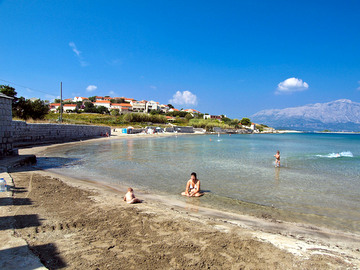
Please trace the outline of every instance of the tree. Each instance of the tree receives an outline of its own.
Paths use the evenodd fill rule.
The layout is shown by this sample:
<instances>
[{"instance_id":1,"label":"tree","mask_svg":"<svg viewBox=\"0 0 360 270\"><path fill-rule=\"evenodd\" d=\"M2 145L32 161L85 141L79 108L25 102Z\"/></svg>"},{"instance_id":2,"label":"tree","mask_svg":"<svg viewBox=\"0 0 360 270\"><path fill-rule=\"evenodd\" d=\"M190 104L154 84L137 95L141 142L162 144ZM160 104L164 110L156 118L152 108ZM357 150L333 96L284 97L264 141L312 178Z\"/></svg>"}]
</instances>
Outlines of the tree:
<instances>
[{"instance_id":1,"label":"tree","mask_svg":"<svg viewBox=\"0 0 360 270\"><path fill-rule=\"evenodd\" d=\"M222 121L225 123L229 124L232 120L231 119L224 116L222 116Z\"/></svg>"},{"instance_id":2,"label":"tree","mask_svg":"<svg viewBox=\"0 0 360 270\"><path fill-rule=\"evenodd\" d=\"M16 116L22 119L26 120L30 118L35 119L33 120L39 119L43 119L45 115L49 112L49 108L43 101L39 100L32 102L28 99L27 100L23 97L20 97L16 105L14 112L14 116Z\"/></svg>"},{"instance_id":3,"label":"tree","mask_svg":"<svg viewBox=\"0 0 360 270\"><path fill-rule=\"evenodd\" d=\"M151 110L149 113L152 115L157 115L161 112L159 111L155 110Z\"/></svg>"},{"instance_id":4,"label":"tree","mask_svg":"<svg viewBox=\"0 0 360 270\"><path fill-rule=\"evenodd\" d=\"M90 102L86 102L85 105L84 112L95 113L97 112L97 110L94 104Z\"/></svg>"},{"instance_id":5,"label":"tree","mask_svg":"<svg viewBox=\"0 0 360 270\"><path fill-rule=\"evenodd\" d=\"M101 106L97 107L97 112L101 114L104 114L109 112L108 108L104 106Z\"/></svg>"},{"instance_id":6,"label":"tree","mask_svg":"<svg viewBox=\"0 0 360 270\"><path fill-rule=\"evenodd\" d=\"M96 96L92 96L90 98L89 96L89 100L92 102L95 102L96 100Z\"/></svg>"},{"instance_id":7,"label":"tree","mask_svg":"<svg viewBox=\"0 0 360 270\"><path fill-rule=\"evenodd\" d=\"M237 125L241 122L237 119L233 119L230 123L230 125L237 127L239 126Z\"/></svg>"},{"instance_id":8,"label":"tree","mask_svg":"<svg viewBox=\"0 0 360 270\"><path fill-rule=\"evenodd\" d=\"M18 100L17 96L16 98L17 92L16 93L15 88L11 87L8 85L0 85L0 92L8 96L13 98L12 103L12 108L14 108L15 107Z\"/></svg>"},{"instance_id":9,"label":"tree","mask_svg":"<svg viewBox=\"0 0 360 270\"><path fill-rule=\"evenodd\" d=\"M111 109L110 112L111 115L114 116L119 116L120 112L119 114L119 109Z\"/></svg>"},{"instance_id":10,"label":"tree","mask_svg":"<svg viewBox=\"0 0 360 270\"><path fill-rule=\"evenodd\" d=\"M251 124L251 122L249 118L242 118L240 122L242 125L246 126L250 126Z\"/></svg>"},{"instance_id":11,"label":"tree","mask_svg":"<svg viewBox=\"0 0 360 270\"><path fill-rule=\"evenodd\" d=\"M189 120L195 118L189 113L184 117L189 121Z\"/></svg>"},{"instance_id":12,"label":"tree","mask_svg":"<svg viewBox=\"0 0 360 270\"><path fill-rule=\"evenodd\" d=\"M16 98L17 92L16 93L15 88L11 87L8 85L0 85L0 92L10 97L15 98Z\"/></svg>"},{"instance_id":13,"label":"tree","mask_svg":"<svg viewBox=\"0 0 360 270\"><path fill-rule=\"evenodd\" d=\"M54 103L61 103L61 100L59 99L54 99Z\"/></svg>"},{"instance_id":14,"label":"tree","mask_svg":"<svg viewBox=\"0 0 360 270\"><path fill-rule=\"evenodd\" d=\"M171 109L174 109L174 106L171 104L166 105Z\"/></svg>"}]
</instances>

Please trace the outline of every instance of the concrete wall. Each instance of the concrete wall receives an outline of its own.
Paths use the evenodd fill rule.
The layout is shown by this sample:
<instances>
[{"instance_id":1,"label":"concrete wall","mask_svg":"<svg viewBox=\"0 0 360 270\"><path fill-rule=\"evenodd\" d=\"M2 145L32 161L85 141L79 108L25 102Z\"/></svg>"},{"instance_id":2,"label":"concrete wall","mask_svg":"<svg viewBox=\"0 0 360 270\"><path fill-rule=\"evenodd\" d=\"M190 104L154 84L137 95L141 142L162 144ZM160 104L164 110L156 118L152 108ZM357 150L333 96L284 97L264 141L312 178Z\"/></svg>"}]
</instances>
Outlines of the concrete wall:
<instances>
[{"instance_id":1,"label":"concrete wall","mask_svg":"<svg viewBox=\"0 0 360 270\"><path fill-rule=\"evenodd\" d=\"M34 145L43 143L64 142L100 136L107 134L105 133L111 134L111 128L103 126L77 125L55 124L39 124L27 123L23 121L12 121L13 135L13 142L14 146L18 147L28 145Z\"/></svg>"},{"instance_id":2,"label":"concrete wall","mask_svg":"<svg viewBox=\"0 0 360 270\"><path fill-rule=\"evenodd\" d=\"M12 135L12 130L11 126L12 118L12 98L6 96L1 93L0 94L0 157L15 155L16 153L13 148Z\"/></svg>"},{"instance_id":3,"label":"concrete wall","mask_svg":"<svg viewBox=\"0 0 360 270\"><path fill-rule=\"evenodd\" d=\"M172 126L174 127L169 127L165 128L165 131L168 132L175 132L175 131L179 133L194 133L194 128L191 126Z\"/></svg>"}]
</instances>

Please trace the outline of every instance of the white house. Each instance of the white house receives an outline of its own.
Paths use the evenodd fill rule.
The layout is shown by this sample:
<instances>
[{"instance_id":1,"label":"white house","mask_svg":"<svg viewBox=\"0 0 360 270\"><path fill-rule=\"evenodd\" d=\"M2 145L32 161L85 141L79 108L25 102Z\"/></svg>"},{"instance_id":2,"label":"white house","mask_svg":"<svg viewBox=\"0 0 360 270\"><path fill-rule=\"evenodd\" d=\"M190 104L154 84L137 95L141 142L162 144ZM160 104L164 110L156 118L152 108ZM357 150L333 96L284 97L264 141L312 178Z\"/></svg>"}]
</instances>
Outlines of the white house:
<instances>
[{"instance_id":1,"label":"white house","mask_svg":"<svg viewBox=\"0 0 360 270\"><path fill-rule=\"evenodd\" d=\"M146 111L146 105L147 101L143 100L141 101L133 101L131 102L132 108L133 111L136 112L142 112Z\"/></svg>"},{"instance_id":2,"label":"white house","mask_svg":"<svg viewBox=\"0 0 360 270\"><path fill-rule=\"evenodd\" d=\"M206 115L206 114L202 117L205 119L216 119L220 121L222 118L222 116L218 115Z\"/></svg>"},{"instance_id":3,"label":"white house","mask_svg":"<svg viewBox=\"0 0 360 270\"><path fill-rule=\"evenodd\" d=\"M127 112L132 111L132 105L128 103L115 103L111 104L110 110L111 109L117 109L121 112Z\"/></svg>"},{"instance_id":4,"label":"white house","mask_svg":"<svg viewBox=\"0 0 360 270\"><path fill-rule=\"evenodd\" d=\"M78 104L64 104L63 107L63 111L65 112L70 111L74 111L76 109L77 105Z\"/></svg>"},{"instance_id":5,"label":"white house","mask_svg":"<svg viewBox=\"0 0 360 270\"><path fill-rule=\"evenodd\" d=\"M169 108L169 112L172 112L177 111L178 113L179 110L175 108L171 108L170 110Z\"/></svg>"},{"instance_id":6,"label":"white house","mask_svg":"<svg viewBox=\"0 0 360 270\"><path fill-rule=\"evenodd\" d=\"M110 101L106 100L96 100L93 104L98 107L99 106L103 106L109 109L110 109L111 105Z\"/></svg>"},{"instance_id":7,"label":"white house","mask_svg":"<svg viewBox=\"0 0 360 270\"><path fill-rule=\"evenodd\" d=\"M193 114L200 114L200 111L193 109L184 109L186 110L182 110L189 113L193 116L195 115Z\"/></svg>"},{"instance_id":8,"label":"white house","mask_svg":"<svg viewBox=\"0 0 360 270\"><path fill-rule=\"evenodd\" d=\"M88 98L84 97L74 97L73 101L76 102L82 102L86 100L90 100Z\"/></svg>"},{"instance_id":9,"label":"white house","mask_svg":"<svg viewBox=\"0 0 360 270\"><path fill-rule=\"evenodd\" d=\"M60 103L52 103L48 106L50 107L50 111L55 112L56 112L59 107L60 107Z\"/></svg>"},{"instance_id":10,"label":"white house","mask_svg":"<svg viewBox=\"0 0 360 270\"><path fill-rule=\"evenodd\" d=\"M160 106L160 110L165 113L167 113L169 110L170 109L169 106L165 105L166 104L161 104Z\"/></svg>"},{"instance_id":11,"label":"white house","mask_svg":"<svg viewBox=\"0 0 360 270\"><path fill-rule=\"evenodd\" d=\"M148 112L152 110L160 110L160 107L159 102L151 101L150 101L146 103L146 112Z\"/></svg>"}]
</instances>

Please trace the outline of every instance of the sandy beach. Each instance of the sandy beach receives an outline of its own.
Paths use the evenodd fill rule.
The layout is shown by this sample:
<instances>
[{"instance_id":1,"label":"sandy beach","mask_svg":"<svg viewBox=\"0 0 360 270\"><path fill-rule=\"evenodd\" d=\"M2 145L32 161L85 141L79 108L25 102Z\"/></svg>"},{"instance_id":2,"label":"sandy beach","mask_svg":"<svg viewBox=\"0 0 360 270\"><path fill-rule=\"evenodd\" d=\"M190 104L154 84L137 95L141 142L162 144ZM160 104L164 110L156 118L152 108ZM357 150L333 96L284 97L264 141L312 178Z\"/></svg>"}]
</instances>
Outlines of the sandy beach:
<instances>
[{"instance_id":1,"label":"sandy beach","mask_svg":"<svg viewBox=\"0 0 360 270\"><path fill-rule=\"evenodd\" d=\"M119 190L109 186L56 174L33 167L20 167L10 173L15 185L13 213L15 217L15 235L25 239L33 253L40 258L41 262L50 269L195 269L354 269L360 268L360 254L359 245L360 239L358 235L298 224L263 218L263 219L220 212L214 210L164 201L152 194L135 194L145 201L141 204L129 205L122 201L125 190ZM21 154L35 154L41 156L43 151L53 147L61 147L61 145L49 145L19 150ZM121 136L113 136L94 140L102 140L117 139ZM146 139L150 135L132 135ZM93 140L81 141L70 144L87 143Z\"/></svg>"}]
</instances>

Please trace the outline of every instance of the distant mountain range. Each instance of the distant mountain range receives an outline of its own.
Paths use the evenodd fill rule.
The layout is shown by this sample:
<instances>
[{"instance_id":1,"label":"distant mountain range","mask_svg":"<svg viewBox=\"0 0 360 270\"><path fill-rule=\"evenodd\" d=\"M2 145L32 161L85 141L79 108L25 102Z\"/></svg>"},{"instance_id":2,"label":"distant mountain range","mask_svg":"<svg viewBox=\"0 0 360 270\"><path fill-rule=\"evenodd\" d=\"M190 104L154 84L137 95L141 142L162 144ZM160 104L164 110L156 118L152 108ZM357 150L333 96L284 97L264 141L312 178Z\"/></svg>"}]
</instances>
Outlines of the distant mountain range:
<instances>
[{"instance_id":1,"label":"distant mountain range","mask_svg":"<svg viewBox=\"0 0 360 270\"><path fill-rule=\"evenodd\" d=\"M251 118L252 121L260 124L264 124L279 129L291 129L307 131L321 131L327 129L331 131L360 131L360 104L347 99L341 99L332 102L311 104L303 106L280 109L263 110L255 114Z\"/></svg>"}]
</instances>

